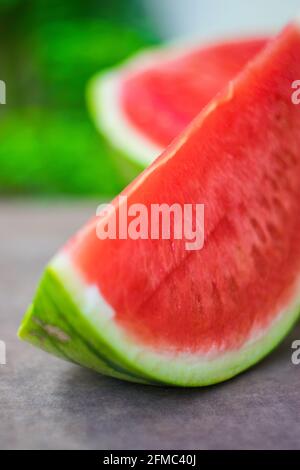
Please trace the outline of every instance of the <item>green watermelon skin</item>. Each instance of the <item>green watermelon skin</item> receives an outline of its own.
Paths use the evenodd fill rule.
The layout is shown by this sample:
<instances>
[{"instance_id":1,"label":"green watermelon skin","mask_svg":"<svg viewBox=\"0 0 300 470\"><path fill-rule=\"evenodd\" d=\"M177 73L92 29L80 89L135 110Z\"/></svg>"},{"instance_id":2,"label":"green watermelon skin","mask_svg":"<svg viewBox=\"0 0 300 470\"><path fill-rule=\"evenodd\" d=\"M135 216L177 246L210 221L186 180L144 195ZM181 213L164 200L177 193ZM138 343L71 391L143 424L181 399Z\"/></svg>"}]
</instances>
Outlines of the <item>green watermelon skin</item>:
<instances>
[{"instance_id":1,"label":"green watermelon skin","mask_svg":"<svg viewBox=\"0 0 300 470\"><path fill-rule=\"evenodd\" d=\"M47 268L42 278L34 302L29 308L19 330L19 336L45 351L65 360L82 365L103 374L128 381L151 384L158 384L157 380L132 368L97 333L93 326L80 311L58 276L54 269ZM47 305L47 309L43 308Z\"/></svg>"},{"instance_id":2,"label":"green watermelon skin","mask_svg":"<svg viewBox=\"0 0 300 470\"><path fill-rule=\"evenodd\" d=\"M187 387L210 385L230 378L252 366L277 346L300 316L300 210L300 168L300 109L293 105L291 85L300 72L300 26L292 24L246 67L233 83L209 105L154 163L123 192L130 203L175 202L203 202L206 206L206 241L203 249L187 257L182 241L156 240L98 240L95 229L98 219L91 220L55 257L47 267L36 296L20 328L20 337L56 354L103 373L127 380ZM118 211L120 202L117 198L114 203Z\"/></svg>"},{"instance_id":3,"label":"green watermelon skin","mask_svg":"<svg viewBox=\"0 0 300 470\"><path fill-rule=\"evenodd\" d=\"M300 302L287 313L284 319L273 328L263 342L259 342L234 357L228 356L214 363L203 364L201 378L193 372L193 366L187 369L186 363L176 367L176 373L171 364L161 364L161 358L155 357L147 358L143 361L137 361L138 351L134 351L132 357L128 357L127 346L118 341L114 341L114 335L103 336L101 332L102 326L90 321L80 310L74 301L74 293L68 292L65 278L60 278L55 269L49 267L45 271L40 283L34 302L29 308L23 320L18 333L20 338L45 351L61 359L78 364L102 374L130 382L159 386L194 387L213 385L229 379L252 366L273 351L276 347L292 329L299 318Z\"/></svg>"}]
</instances>

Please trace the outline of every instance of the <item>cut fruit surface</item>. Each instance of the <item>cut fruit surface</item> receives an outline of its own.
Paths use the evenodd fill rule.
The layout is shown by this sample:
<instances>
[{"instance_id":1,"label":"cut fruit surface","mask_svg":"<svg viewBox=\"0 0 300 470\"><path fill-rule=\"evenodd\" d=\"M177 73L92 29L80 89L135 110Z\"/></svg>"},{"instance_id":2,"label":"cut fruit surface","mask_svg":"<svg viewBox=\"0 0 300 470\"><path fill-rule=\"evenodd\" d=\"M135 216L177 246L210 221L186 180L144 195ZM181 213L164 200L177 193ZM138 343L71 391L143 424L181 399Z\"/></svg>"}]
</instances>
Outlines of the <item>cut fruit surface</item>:
<instances>
[{"instance_id":1,"label":"cut fruit surface","mask_svg":"<svg viewBox=\"0 0 300 470\"><path fill-rule=\"evenodd\" d=\"M186 251L185 239L98 239L97 234L99 218L95 217L75 236L53 260L46 270L35 299L20 329L20 336L49 351L107 374L126 379L148 383L195 386L212 384L229 378L251 366L273 349L287 333L298 317L300 301L300 107L292 103L292 84L300 75L300 28L293 23L252 60L228 87L209 104L159 158L124 191L128 206L139 202L151 211L152 204L205 204L205 241L202 250ZM113 203L116 214L123 210L124 199L116 198ZM100 223L108 223L114 212L110 212Z\"/></svg>"},{"instance_id":2,"label":"cut fruit surface","mask_svg":"<svg viewBox=\"0 0 300 470\"><path fill-rule=\"evenodd\" d=\"M216 43L206 46L185 48L165 47L152 52L141 53L122 66L100 75L93 80L90 88L89 99L97 127L116 151L127 155L130 160L143 167L151 163L176 136L186 127L205 105L239 73L248 61L252 59L267 43L267 38L247 38Z\"/></svg>"}]
</instances>

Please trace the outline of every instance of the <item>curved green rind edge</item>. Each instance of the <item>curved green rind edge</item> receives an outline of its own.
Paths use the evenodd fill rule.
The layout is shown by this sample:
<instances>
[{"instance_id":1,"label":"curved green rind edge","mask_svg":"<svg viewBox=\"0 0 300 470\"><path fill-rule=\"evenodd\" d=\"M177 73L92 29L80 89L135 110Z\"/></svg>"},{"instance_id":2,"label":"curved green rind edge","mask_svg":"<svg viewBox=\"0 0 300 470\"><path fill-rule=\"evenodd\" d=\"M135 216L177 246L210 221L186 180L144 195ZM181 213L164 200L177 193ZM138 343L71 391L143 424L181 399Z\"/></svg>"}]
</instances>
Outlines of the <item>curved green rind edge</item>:
<instances>
[{"instance_id":1,"label":"curved green rind edge","mask_svg":"<svg viewBox=\"0 0 300 470\"><path fill-rule=\"evenodd\" d=\"M45 351L58 357L81 365L106 375L133 382L152 384L151 379L146 379L123 366L122 361L118 361L103 342L100 336L88 322L78 309L56 275L51 269L47 267L41 280L33 303L28 309L24 317L18 332L18 336Z\"/></svg>"},{"instance_id":2,"label":"curved green rind edge","mask_svg":"<svg viewBox=\"0 0 300 470\"><path fill-rule=\"evenodd\" d=\"M19 331L19 337L61 358L80 364L103 374L128 381L156 385L166 385L186 387L194 387L211 385L231 378L250 367L267 355L277 346L290 330L298 318L300 309L300 299L292 303L269 328L258 336L258 338L239 350L221 353L216 357L191 355L185 356L169 356L151 351L146 348L141 352L134 344L123 340L114 322L109 328L102 326L100 321L95 321L79 309L74 300L75 296L65 285L65 278L49 266L43 276L34 301L24 318Z\"/></svg>"}]
</instances>

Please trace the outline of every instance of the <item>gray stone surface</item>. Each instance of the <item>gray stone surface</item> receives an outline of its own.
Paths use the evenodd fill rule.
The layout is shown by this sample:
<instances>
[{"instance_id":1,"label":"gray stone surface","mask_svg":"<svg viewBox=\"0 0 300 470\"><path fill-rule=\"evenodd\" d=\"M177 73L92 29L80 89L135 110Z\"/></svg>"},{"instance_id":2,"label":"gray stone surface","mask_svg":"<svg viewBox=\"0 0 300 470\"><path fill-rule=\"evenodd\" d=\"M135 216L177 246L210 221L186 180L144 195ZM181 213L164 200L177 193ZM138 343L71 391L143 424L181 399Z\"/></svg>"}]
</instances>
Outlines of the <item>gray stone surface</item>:
<instances>
[{"instance_id":1,"label":"gray stone surface","mask_svg":"<svg viewBox=\"0 0 300 470\"><path fill-rule=\"evenodd\" d=\"M300 448L300 366L293 366L291 362L291 341L300 338L300 328L296 328L283 344L269 357L253 369L226 383L209 388L188 390L150 387L125 383L104 377L54 358L16 339L16 332L23 313L32 298L35 286L44 264L65 239L94 212L97 203L24 203L7 201L0 203L0 338L7 343L7 366L0 366L0 448L51 449L157 449L161 448L204 449L276 448L285 449Z\"/></svg>"}]
</instances>

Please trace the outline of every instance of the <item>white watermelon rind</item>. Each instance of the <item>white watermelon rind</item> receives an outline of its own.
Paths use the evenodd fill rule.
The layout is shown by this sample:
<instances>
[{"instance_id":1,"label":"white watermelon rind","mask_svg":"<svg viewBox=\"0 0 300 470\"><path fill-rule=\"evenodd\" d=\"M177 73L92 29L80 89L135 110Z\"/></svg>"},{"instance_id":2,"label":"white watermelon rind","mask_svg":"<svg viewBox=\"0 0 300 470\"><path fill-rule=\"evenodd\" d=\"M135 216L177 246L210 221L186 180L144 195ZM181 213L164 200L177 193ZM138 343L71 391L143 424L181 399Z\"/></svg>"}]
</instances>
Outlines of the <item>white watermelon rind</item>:
<instances>
[{"instance_id":1,"label":"white watermelon rind","mask_svg":"<svg viewBox=\"0 0 300 470\"><path fill-rule=\"evenodd\" d=\"M117 154L118 159L122 159L126 162L137 166L137 174L151 163L158 156L162 153L163 149L161 146L157 145L140 132L129 120L123 111L120 103L119 92L121 84L126 75L131 73L131 71L144 67L151 62L156 64L161 50L155 50L138 54L121 65L100 73L92 78L88 84L86 94L88 107L96 127L99 132Z\"/></svg>"},{"instance_id":2,"label":"white watermelon rind","mask_svg":"<svg viewBox=\"0 0 300 470\"><path fill-rule=\"evenodd\" d=\"M154 350L135 341L118 325L114 318L108 317L106 313L95 307L91 309L86 307L89 288L66 256L59 255L46 269L35 299L23 321L19 331L20 337L49 352L107 375L130 381L159 385L168 385L186 387L208 386L231 378L255 364L272 351L289 332L299 317L300 305L300 288L297 289L293 299L284 311L275 313L273 322L268 328L253 330L251 336L241 349L224 352L213 351L207 354L175 353ZM94 305L105 304L99 293L99 300Z\"/></svg>"}]
</instances>

